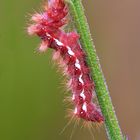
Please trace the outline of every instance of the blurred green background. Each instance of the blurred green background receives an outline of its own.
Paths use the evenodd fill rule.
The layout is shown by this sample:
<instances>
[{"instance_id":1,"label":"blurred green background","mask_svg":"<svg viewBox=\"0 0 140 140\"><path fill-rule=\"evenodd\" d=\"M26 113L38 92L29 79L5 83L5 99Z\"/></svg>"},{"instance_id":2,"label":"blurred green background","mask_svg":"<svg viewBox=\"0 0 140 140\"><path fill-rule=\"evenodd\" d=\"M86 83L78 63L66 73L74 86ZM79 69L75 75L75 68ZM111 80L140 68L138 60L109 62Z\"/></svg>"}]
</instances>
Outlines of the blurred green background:
<instances>
[{"instance_id":1,"label":"blurred green background","mask_svg":"<svg viewBox=\"0 0 140 140\"><path fill-rule=\"evenodd\" d=\"M45 54L41 54L35 53L35 50L40 41L37 37L29 37L26 32L26 28L28 24L29 17L29 13L33 13L34 9L40 12L41 0L2 0L0 4L0 140L70 140L72 130L74 129L72 140L92 140L93 138L88 129L81 129L81 125L75 128L73 123L60 135L61 130L64 128L69 120L65 118L67 107L63 102L64 96L64 89L61 84L63 80L61 74L57 73L57 67L54 67L51 57L51 51L49 51ZM140 13L140 0L122 0L114 1L108 0L104 1L90 0L85 0L84 3L89 24L100 60L109 88L111 95L122 130L126 134L133 140L140 140L140 128L139 123L140 113L139 104L140 94L139 85L140 73L139 75L140 67L139 58L140 46ZM92 128L94 139L99 140L107 140L105 132L103 128L100 129Z\"/></svg>"}]
</instances>

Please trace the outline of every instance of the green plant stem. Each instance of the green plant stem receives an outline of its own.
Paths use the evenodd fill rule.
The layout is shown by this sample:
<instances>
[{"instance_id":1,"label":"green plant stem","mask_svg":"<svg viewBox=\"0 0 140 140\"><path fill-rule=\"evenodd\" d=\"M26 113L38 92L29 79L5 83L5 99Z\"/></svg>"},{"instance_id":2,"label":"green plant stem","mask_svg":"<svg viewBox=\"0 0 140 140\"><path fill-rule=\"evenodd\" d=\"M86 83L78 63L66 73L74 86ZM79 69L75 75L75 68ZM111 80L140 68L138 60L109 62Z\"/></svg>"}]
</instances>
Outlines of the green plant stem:
<instances>
[{"instance_id":1,"label":"green plant stem","mask_svg":"<svg viewBox=\"0 0 140 140\"><path fill-rule=\"evenodd\" d=\"M71 16L78 33L80 34L80 40L81 44L87 55L87 61L91 69L92 75L92 77L95 83L95 89L100 107L103 115L105 119L105 125L107 133L109 140L123 140L123 136L117 120L115 113L114 108L112 104L108 89L99 63L98 57L96 53L95 47L92 40L86 18L84 13L84 9L82 5L81 0L67 0L69 4L68 3Z\"/></svg>"}]
</instances>

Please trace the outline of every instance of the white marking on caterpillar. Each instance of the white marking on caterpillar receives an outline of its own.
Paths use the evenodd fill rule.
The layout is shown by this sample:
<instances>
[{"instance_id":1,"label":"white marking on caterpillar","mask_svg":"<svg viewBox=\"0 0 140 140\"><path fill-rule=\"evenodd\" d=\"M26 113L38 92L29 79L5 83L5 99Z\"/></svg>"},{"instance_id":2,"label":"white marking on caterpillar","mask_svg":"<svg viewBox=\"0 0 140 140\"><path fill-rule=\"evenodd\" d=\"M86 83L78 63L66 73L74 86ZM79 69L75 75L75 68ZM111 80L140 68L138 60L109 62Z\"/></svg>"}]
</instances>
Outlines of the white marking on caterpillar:
<instances>
[{"instance_id":1,"label":"white marking on caterpillar","mask_svg":"<svg viewBox=\"0 0 140 140\"><path fill-rule=\"evenodd\" d=\"M77 107L75 107L74 114L77 114Z\"/></svg>"},{"instance_id":2,"label":"white marking on caterpillar","mask_svg":"<svg viewBox=\"0 0 140 140\"><path fill-rule=\"evenodd\" d=\"M84 84L84 81L82 79L82 73L79 77L79 81L83 84Z\"/></svg>"},{"instance_id":3,"label":"white marking on caterpillar","mask_svg":"<svg viewBox=\"0 0 140 140\"><path fill-rule=\"evenodd\" d=\"M74 55L74 53L71 49L71 48L67 46L68 50L68 52L70 55Z\"/></svg>"},{"instance_id":4,"label":"white marking on caterpillar","mask_svg":"<svg viewBox=\"0 0 140 140\"><path fill-rule=\"evenodd\" d=\"M86 113L87 111L87 107L85 101L82 107L82 108Z\"/></svg>"},{"instance_id":5,"label":"white marking on caterpillar","mask_svg":"<svg viewBox=\"0 0 140 140\"><path fill-rule=\"evenodd\" d=\"M84 94L84 90L82 90L82 93L81 91L80 95L85 101L85 97L86 98Z\"/></svg>"}]
</instances>

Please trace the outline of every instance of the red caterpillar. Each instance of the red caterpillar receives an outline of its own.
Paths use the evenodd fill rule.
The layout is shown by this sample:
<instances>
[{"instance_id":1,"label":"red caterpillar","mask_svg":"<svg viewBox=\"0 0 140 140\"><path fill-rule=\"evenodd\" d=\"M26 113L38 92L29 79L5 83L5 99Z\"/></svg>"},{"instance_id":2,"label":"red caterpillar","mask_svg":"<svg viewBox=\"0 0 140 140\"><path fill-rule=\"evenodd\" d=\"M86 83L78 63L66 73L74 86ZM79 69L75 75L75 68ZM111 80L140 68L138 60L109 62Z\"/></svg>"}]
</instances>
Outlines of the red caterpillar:
<instances>
[{"instance_id":1,"label":"red caterpillar","mask_svg":"<svg viewBox=\"0 0 140 140\"><path fill-rule=\"evenodd\" d=\"M28 28L28 33L32 35L33 34L37 34L42 40L41 46L39 48L40 51L43 52L47 50L47 48L51 48L55 50L55 54L54 54L53 58L56 59L61 56L63 63L65 66L65 73L69 76L70 80L68 84L72 92L72 100L75 107L74 112L73 110L74 115L87 121L91 121L100 123L104 121L104 119L101 113L99 108L92 102L94 89L94 84L92 78L91 80L90 70L86 62L86 56L79 42L79 35L75 32L65 33L61 28L62 26L66 24L66 17L68 13L68 9L66 4L65 4L64 0L49 0L48 2L48 6L49 7L45 8L45 12L41 14L36 14L32 16L32 21L36 22Z\"/></svg>"}]
</instances>

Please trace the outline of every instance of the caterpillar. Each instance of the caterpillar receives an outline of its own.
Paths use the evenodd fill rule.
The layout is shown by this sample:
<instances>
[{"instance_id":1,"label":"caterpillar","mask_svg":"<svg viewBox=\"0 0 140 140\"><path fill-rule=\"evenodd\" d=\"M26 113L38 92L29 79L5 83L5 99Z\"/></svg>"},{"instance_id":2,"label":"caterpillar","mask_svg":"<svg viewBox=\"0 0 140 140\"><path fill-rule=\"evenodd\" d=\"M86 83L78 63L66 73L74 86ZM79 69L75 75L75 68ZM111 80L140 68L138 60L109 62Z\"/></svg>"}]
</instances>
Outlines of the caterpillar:
<instances>
[{"instance_id":1,"label":"caterpillar","mask_svg":"<svg viewBox=\"0 0 140 140\"><path fill-rule=\"evenodd\" d=\"M62 28L62 27L67 24L68 7L64 0L49 0L47 5L45 5L44 12L39 14L39 13L34 14L31 19L34 23L30 26L28 27L28 31L29 35L36 35L40 37L42 41L40 46L39 49L40 52L44 52L49 48L53 49L54 50L53 59L57 61L59 57L61 57L61 61L60 63L64 65L64 73L69 77L68 86L70 89L72 93L71 100L73 102L74 108L73 112L74 116L75 116L84 120L98 123L102 123L104 121L104 117L103 117L99 107L94 103L93 103L95 88L94 82L92 78L91 77L90 69L86 61L86 54L82 48L79 41L80 36L79 35L76 31L66 33Z\"/></svg>"}]
</instances>

